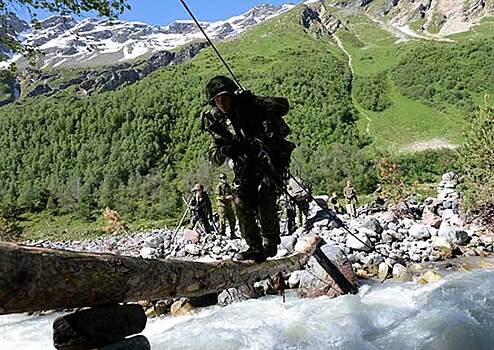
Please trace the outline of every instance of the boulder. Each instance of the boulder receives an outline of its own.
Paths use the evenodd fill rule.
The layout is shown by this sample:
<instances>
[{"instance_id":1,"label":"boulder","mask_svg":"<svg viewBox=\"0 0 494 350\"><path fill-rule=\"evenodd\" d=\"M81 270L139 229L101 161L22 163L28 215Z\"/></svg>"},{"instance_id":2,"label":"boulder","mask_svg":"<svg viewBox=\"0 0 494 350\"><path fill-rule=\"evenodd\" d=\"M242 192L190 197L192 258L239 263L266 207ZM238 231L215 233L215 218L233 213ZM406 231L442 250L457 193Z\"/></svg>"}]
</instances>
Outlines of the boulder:
<instances>
[{"instance_id":1,"label":"boulder","mask_svg":"<svg viewBox=\"0 0 494 350\"><path fill-rule=\"evenodd\" d=\"M365 251L369 252L373 249L373 245L368 236L365 234L359 232L359 233L352 235L348 234L346 242L346 246L352 249L361 251Z\"/></svg>"},{"instance_id":2,"label":"boulder","mask_svg":"<svg viewBox=\"0 0 494 350\"><path fill-rule=\"evenodd\" d=\"M316 297L324 295L333 297L349 293L353 293L357 291L356 277L351 264L341 249L335 245L331 245L321 241L313 255L309 260L306 266L306 270L301 273L298 291L299 296L304 297Z\"/></svg>"},{"instance_id":3,"label":"boulder","mask_svg":"<svg viewBox=\"0 0 494 350\"><path fill-rule=\"evenodd\" d=\"M431 235L429 231L427 226L420 224L415 223L410 227L409 231L409 235L414 238L417 239L426 239L431 237Z\"/></svg>"},{"instance_id":4,"label":"boulder","mask_svg":"<svg viewBox=\"0 0 494 350\"><path fill-rule=\"evenodd\" d=\"M99 348L99 350L151 350L151 346L147 338L141 335L138 335L109 345Z\"/></svg>"},{"instance_id":5,"label":"boulder","mask_svg":"<svg viewBox=\"0 0 494 350\"><path fill-rule=\"evenodd\" d=\"M146 247L154 248L158 248L163 242L163 238L159 236L152 236L146 238L144 243Z\"/></svg>"},{"instance_id":6,"label":"boulder","mask_svg":"<svg viewBox=\"0 0 494 350\"><path fill-rule=\"evenodd\" d=\"M293 271L288 280L288 283L289 287L293 289L298 287L299 285L301 276L303 272L303 270L299 270L297 271Z\"/></svg>"},{"instance_id":7,"label":"boulder","mask_svg":"<svg viewBox=\"0 0 494 350\"><path fill-rule=\"evenodd\" d=\"M428 271L422 275L417 279L417 283L420 284L427 284L436 282L442 279L442 277L439 273L432 271Z\"/></svg>"},{"instance_id":8,"label":"boulder","mask_svg":"<svg viewBox=\"0 0 494 350\"><path fill-rule=\"evenodd\" d=\"M142 332L146 326L147 318L143 309L140 305L136 304L119 305L117 304L90 308L59 317L53 322L53 338L55 349L76 350L99 348L106 345L122 340L127 336Z\"/></svg>"},{"instance_id":9,"label":"boulder","mask_svg":"<svg viewBox=\"0 0 494 350\"><path fill-rule=\"evenodd\" d=\"M186 253L196 256L200 255L201 252L200 247L194 244L187 244L184 249Z\"/></svg>"},{"instance_id":10,"label":"boulder","mask_svg":"<svg viewBox=\"0 0 494 350\"><path fill-rule=\"evenodd\" d=\"M388 228L390 223L393 223L397 221L397 218L395 214L391 211L387 211L381 214L381 218L384 222L388 223Z\"/></svg>"},{"instance_id":11,"label":"boulder","mask_svg":"<svg viewBox=\"0 0 494 350\"><path fill-rule=\"evenodd\" d=\"M139 253L142 258L151 259L154 257L156 251L154 248L148 247L143 247L140 251Z\"/></svg>"},{"instance_id":12,"label":"boulder","mask_svg":"<svg viewBox=\"0 0 494 350\"><path fill-rule=\"evenodd\" d=\"M379 221L375 218L370 218L366 220L362 226L363 227L368 229L372 231L378 233L376 234L381 234L383 231L383 229Z\"/></svg>"},{"instance_id":13,"label":"boulder","mask_svg":"<svg viewBox=\"0 0 494 350\"><path fill-rule=\"evenodd\" d=\"M383 231L381 235L381 241L385 243L392 243L394 238L394 237L390 232L392 231Z\"/></svg>"},{"instance_id":14,"label":"boulder","mask_svg":"<svg viewBox=\"0 0 494 350\"><path fill-rule=\"evenodd\" d=\"M436 228L439 228L442 222L442 219L438 216L431 212L427 212L423 217L422 222L425 226L426 225Z\"/></svg>"},{"instance_id":15,"label":"boulder","mask_svg":"<svg viewBox=\"0 0 494 350\"><path fill-rule=\"evenodd\" d=\"M290 254L294 252L296 243L297 243L297 237L292 235L290 236L285 236L281 237L281 242L278 247L279 250L283 249L287 250Z\"/></svg>"},{"instance_id":16,"label":"boulder","mask_svg":"<svg viewBox=\"0 0 494 350\"><path fill-rule=\"evenodd\" d=\"M197 244L200 240L201 236L199 232L195 231L196 230L185 229L184 232L184 239L189 242L195 244Z\"/></svg>"},{"instance_id":17,"label":"boulder","mask_svg":"<svg viewBox=\"0 0 494 350\"><path fill-rule=\"evenodd\" d=\"M390 274L390 266L384 262L383 262L379 264L378 275L378 277L381 282L387 279Z\"/></svg>"},{"instance_id":18,"label":"boulder","mask_svg":"<svg viewBox=\"0 0 494 350\"><path fill-rule=\"evenodd\" d=\"M172 316L182 316L191 313L193 310L193 306L185 299L181 299L176 301L172 304L171 309L170 311Z\"/></svg>"},{"instance_id":19,"label":"boulder","mask_svg":"<svg viewBox=\"0 0 494 350\"><path fill-rule=\"evenodd\" d=\"M397 263L395 264L394 264L392 272L393 278L402 281L411 281L412 279L411 275L409 272L406 267L398 263Z\"/></svg>"},{"instance_id":20,"label":"boulder","mask_svg":"<svg viewBox=\"0 0 494 350\"><path fill-rule=\"evenodd\" d=\"M456 229L443 222L440 227L438 232L438 236L444 238L450 242L457 245L463 245L467 243L469 239L468 235L465 231Z\"/></svg>"}]
</instances>

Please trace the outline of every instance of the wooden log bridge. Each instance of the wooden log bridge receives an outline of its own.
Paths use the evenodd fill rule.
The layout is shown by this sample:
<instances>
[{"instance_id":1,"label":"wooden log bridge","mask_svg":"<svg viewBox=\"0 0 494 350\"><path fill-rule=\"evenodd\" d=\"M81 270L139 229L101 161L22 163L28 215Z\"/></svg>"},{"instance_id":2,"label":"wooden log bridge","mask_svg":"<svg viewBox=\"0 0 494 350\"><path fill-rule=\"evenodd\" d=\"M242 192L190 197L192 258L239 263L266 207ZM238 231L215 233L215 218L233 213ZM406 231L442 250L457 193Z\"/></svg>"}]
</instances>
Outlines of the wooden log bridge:
<instances>
[{"instance_id":1,"label":"wooden log bridge","mask_svg":"<svg viewBox=\"0 0 494 350\"><path fill-rule=\"evenodd\" d=\"M193 297L222 291L229 288L238 287L267 277L302 269L314 251L320 239L316 237L312 237L290 257L271 260L262 263L223 261L207 263L203 262L161 259L146 259L108 254L86 253L29 247L4 242L0 242L0 314L5 314L58 309L83 307L122 302L163 299L178 297Z\"/></svg>"}]
</instances>

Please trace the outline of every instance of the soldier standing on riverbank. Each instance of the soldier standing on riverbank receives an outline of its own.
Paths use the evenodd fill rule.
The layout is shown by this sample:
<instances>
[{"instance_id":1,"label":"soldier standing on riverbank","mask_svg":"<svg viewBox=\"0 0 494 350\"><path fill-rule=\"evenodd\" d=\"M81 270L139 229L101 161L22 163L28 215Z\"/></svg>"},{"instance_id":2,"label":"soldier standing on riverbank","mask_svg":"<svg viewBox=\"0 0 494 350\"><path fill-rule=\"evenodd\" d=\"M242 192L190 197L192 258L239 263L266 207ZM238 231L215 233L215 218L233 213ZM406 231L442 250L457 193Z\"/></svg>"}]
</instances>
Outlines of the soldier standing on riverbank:
<instances>
[{"instance_id":1,"label":"soldier standing on riverbank","mask_svg":"<svg viewBox=\"0 0 494 350\"><path fill-rule=\"evenodd\" d=\"M233 240L237 238L235 234L236 217L233 209L234 203L234 195L231 187L228 183L226 174L221 173L219 177L219 182L216 189L217 208L219 219L219 231L221 235L226 235L226 225L228 221L230 229L230 236Z\"/></svg>"},{"instance_id":2,"label":"soldier standing on riverbank","mask_svg":"<svg viewBox=\"0 0 494 350\"><path fill-rule=\"evenodd\" d=\"M349 214L351 219L355 218L356 216L356 210L357 198L356 193L353 187L352 181L348 179L347 184L343 192L346 202L346 209L348 214Z\"/></svg>"},{"instance_id":3,"label":"soldier standing on riverbank","mask_svg":"<svg viewBox=\"0 0 494 350\"><path fill-rule=\"evenodd\" d=\"M191 228L194 229L198 222L200 223L207 234L211 234L211 229L210 220L212 220L212 208L210 199L202 184L196 184L191 191L192 193L192 197L190 203L192 213L191 222Z\"/></svg>"}]
</instances>

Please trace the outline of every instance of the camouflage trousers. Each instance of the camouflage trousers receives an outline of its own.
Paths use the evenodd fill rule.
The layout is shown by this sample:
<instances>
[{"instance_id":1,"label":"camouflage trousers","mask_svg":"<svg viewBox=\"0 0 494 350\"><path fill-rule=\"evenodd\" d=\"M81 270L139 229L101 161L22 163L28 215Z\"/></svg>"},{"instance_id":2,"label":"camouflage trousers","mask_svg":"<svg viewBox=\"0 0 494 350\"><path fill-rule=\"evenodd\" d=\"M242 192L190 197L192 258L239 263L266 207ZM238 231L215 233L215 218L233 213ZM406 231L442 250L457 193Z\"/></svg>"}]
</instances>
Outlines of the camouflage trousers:
<instances>
[{"instance_id":1,"label":"camouflage trousers","mask_svg":"<svg viewBox=\"0 0 494 350\"><path fill-rule=\"evenodd\" d=\"M200 224L200 229L205 231L204 232L210 235L211 231L211 227L208 219L205 215L201 215L194 213L191 219L190 228L194 230L195 230L197 225Z\"/></svg>"},{"instance_id":2,"label":"camouflage trousers","mask_svg":"<svg viewBox=\"0 0 494 350\"><path fill-rule=\"evenodd\" d=\"M250 189L250 191L241 191L235 198L235 206L240 228L241 234L249 246L255 248L261 248L262 245L276 245L280 243L280 229L277 209L277 195L275 186L264 183Z\"/></svg>"},{"instance_id":3,"label":"camouflage trousers","mask_svg":"<svg viewBox=\"0 0 494 350\"><path fill-rule=\"evenodd\" d=\"M356 209L355 205L353 201L352 200L349 204L348 201L346 205L346 210L348 214L349 214L351 218L355 218L356 216Z\"/></svg>"},{"instance_id":4,"label":"camouflage trousers","mask_svg":"<svg viewBox=\"0 0 494 350\"><path fill-rule=\"evenodd\" d=\"M226 231L226 225L228 222L228 224L230 228L230 235L234 237L235 233L236 217L233 209L231 205L218 205L217 210L219 218L219 231L221 235L225 235Z\"/></svg>"}]
</instances>

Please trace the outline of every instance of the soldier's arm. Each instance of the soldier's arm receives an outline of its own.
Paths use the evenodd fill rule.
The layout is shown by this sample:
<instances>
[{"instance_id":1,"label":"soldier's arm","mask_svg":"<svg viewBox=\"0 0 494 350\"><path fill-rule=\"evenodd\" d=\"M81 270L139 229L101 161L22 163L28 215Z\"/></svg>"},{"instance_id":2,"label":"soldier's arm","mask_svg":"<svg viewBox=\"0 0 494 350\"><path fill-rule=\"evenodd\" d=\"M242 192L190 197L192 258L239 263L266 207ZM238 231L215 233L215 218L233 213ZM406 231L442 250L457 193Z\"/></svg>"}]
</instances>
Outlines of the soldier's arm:
<instances>
[{"instance_id":1,"label":"soldier's arm","mask_svg":"<svg viewBox=\"0 0 494 350\"><path fill-rule=\"evenodd\" d=\"M220 166L224 163L227 157L222 151L222 146L226 146L215 142L210 148L208 152L208 157L211 163L216 164L214 165Z\"/></svg>"},{"instance_id":2,"label":"soldier's arm","mask_svg":"<svg viewBox=\"0 0 494 350\"><path fill-rule=\"evenodd\" d=\"M283 116L287 114L289 110L289 103L287 99L282 97L268 97L260 96L256 98L256 103L268 112L268 113Z\"/></svg>"}]
</instances>

